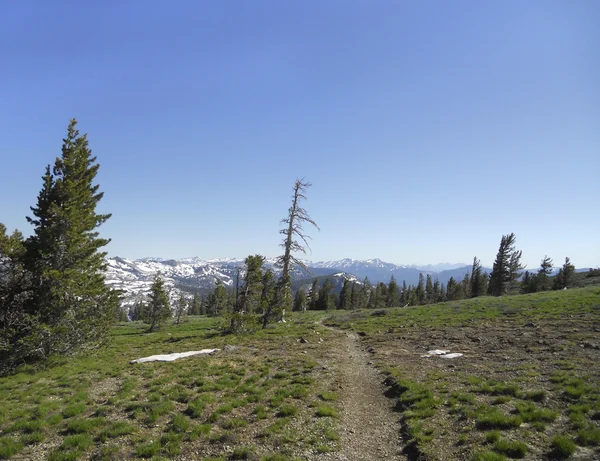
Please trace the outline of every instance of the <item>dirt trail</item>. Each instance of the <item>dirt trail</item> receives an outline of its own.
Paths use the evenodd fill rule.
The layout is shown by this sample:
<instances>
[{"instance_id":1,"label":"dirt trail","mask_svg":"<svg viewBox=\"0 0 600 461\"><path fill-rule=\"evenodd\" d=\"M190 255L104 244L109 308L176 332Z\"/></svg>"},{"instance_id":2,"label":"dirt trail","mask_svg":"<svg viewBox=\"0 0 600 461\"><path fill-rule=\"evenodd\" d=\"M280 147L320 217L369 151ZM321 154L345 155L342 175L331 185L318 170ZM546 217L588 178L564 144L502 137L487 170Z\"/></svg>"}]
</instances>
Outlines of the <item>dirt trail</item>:
<instances>
[{"instance_id":1,"label":"dirt trail","mask_svg":"<svg viewBox=\"0 0 600 461\"><path fill-rule=\"evenodd\" d=\"M340 461L376 460L380 459L391 460L406 460L406 456L401 454L399 413L393 410L395 400L383 396L386 389L382 382L382 376L369 363L371 356L360 347L360 339L356 334L335 330L336 336L331 345L329 364L339 388L340 404L341 408L340 421L341 451L329 454L326 459Z\"/></svg>"}]
</instances>

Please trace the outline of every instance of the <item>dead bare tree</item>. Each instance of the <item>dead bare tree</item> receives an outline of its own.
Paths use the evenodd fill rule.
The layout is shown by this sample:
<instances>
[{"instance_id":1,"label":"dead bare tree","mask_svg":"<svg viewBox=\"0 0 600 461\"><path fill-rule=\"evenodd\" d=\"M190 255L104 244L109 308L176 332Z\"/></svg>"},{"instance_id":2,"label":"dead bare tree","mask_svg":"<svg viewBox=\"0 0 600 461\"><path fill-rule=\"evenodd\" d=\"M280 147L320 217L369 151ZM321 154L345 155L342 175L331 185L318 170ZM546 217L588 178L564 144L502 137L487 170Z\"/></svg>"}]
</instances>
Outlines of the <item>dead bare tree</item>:
<instances>
[{"instance_id":1,"label":"dead bare tree","mask_svg":"<svg viewBox=\"0 0 600 461\"><path fill-rule=\"evenodd\" d=\"M290 270L293 265L297 265L308 271L305 263L293 254L297 252L305 255L310 248L308 241L311 237L306 234L303 226L306 222L319 230L318 226L305 209L300 206L300 202L307 199L306 191L312 184L303 179L295 180L292 198L292 205L288 211L288 216L280 222L285 226L279 232L285 236L280 246L284 249L283 255L279 257L277 263L282 269L281 276L276 287L274 300L263 315L263 328L265 328L271 319L281 320L285 309L291 310L292 301Z\"/></svg>"}]
</instances>

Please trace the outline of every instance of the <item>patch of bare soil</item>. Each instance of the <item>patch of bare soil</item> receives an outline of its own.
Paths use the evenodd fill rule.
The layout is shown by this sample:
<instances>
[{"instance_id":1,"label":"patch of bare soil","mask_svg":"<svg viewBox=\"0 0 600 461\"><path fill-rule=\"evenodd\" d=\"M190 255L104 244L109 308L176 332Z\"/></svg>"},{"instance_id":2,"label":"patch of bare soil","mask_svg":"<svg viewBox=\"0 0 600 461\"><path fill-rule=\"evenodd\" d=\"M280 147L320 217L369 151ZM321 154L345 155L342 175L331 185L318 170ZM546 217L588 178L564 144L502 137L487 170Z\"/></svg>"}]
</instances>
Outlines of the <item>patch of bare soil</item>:
<instances>
[{"instance_id":1,"label":"patch of bare soil","mask_svg":"<svg viewBox=\"0 0 600 461\"><path fill-rule=\"evenodd\" d=\"M327 454L322 457L331 460L403 460L407 458L401 454L400 435L400 414L394 410L395 400L385 397L386 387L383 383L384 378L372 365L369 354L361 348L360 339L356 334L336 331L336 335L331 341L327 360L334 380L334 384L338 389L341 411L339 425L341 448L339 452Z\"/></svg>"}]
</instances>

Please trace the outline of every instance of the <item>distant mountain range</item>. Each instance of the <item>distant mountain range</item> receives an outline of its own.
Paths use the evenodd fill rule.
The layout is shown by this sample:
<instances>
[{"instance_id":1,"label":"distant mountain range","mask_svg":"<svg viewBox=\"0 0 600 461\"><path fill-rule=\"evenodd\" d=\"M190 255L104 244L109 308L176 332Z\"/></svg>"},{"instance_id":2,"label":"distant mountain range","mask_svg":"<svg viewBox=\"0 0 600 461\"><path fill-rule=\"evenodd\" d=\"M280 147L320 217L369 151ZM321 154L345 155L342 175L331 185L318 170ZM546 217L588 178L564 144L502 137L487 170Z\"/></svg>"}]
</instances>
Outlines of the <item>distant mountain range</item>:
<instances>
[{"instance_id":1,"label":"distant mountain range","mask_svg":"<svg viewBox=\"0 0 600 461\"><path fill-rule=\"evenodd\" d=\"M243 268L244 259L216 259L206 260L199 258L168 259L150 258L131 260L119 257L107 259L107 284L124 292L124 306L130 306L147 294L155 274L159 272L171 290L172 297L179 296L179 292L203 294L214 288L217 280L230 287L234 286L238 269ZM305 262L311 272L295 267L291 275L294 288L307 287L316 276L322 279L328 277L332 280L335 289L339 291L345 279L360 283L367 277L372 284L380 282L387 283L393 275L399 284L405 283L417 285L420 273L428 274L446 285L451 276L460 281L471 269L471 265L442 263L434 265L419 266L411 265L401 266L375 259L363 260L343 259L338 261ZM275 264L275 259L267 259L264 266L278 273L279 269ZM484 268L488 273L491 269Z\"/></svg>"}]
</instances>

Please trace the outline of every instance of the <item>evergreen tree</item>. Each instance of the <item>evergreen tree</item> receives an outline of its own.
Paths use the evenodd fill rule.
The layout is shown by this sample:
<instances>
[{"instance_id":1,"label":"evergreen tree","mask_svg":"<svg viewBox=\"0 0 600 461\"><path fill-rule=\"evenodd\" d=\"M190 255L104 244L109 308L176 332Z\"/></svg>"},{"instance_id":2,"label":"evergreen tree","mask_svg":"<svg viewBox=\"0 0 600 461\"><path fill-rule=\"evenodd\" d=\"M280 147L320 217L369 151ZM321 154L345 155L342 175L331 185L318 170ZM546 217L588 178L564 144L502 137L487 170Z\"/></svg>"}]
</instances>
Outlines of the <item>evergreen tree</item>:
<instances>
[{"instance_id":1,"label":"evergreen tree","mask_svg":"<svg viewBox=\"0 0 600 461\"><path fill-rule=\"evenodd\" d=\"M524 267L520 263L522 252L515 249L516 238L514 233L507 235L503 235L489 281L488 289L489 295L498 296L507 293L514 281L519 277L519 273Z\"/></svg>"},{"instance_id":2,"label":"evergreen tree","mask_svg":"<svg viewBox=\"0 0 600 461\"><path fill-rule=\"evenodd\" d=\"M564 264L555 278L554 285L554 289L563 289L569 287L573 282L573 276L575 272L575 266L570 262L570 258L566 256Z\"/></svg>"},{"instance_id":3,"label":"evergreen tree","mask_svg":"<svg viewBox=\"0 0 600 461\"><path fill-rule=\"evenodd\" d=\"M546 255L542 260L540 264L540 269L539 269L536 277L537 281L537 289L540 291L546 291L550 289L551 285L549 277L552 272L553 264L553 260Z\"/></svg>"},{"instance_id":4,"label":"evergreen tree","mask_svg":"<svg viewBox=\"0 0 600 461\"><path fill-rule=\"evenodd\" d=\"M434 303L438 303L442 301L441 290L441 285L437 277L433 285L433 295L434 299L433 301Z\"/></svg>"},{"instance_id":5,"label":"evergreen tree","mask_svg":"<svg viewBox=\"0 0 600 461\"><path fill-rule=\"evenodd\" d=\"M150 298L145 312L146 317L145 322L150 324L148 332L153 332L164 321L171 317L171 312L168 295L164 286L164 283L159 273L157 273L154 278L149 298Z\"/></svg>"},{"instance_id":6,"label":"evergreen tree","mask_svg":"<svg viewBox=\"0 0 600 461\"><path fill-rule=\"evenodd\" d=\"M299 289L296 292L294 300L293 311L302 312L306 311L307 299L306 293L303 290Z\"/></svg>"},{"instance_id":7,"label":"evergreen tree","mask_svg":"<svg viewBox=\"0 0 600 461\"><path fill-rule=\"evenodd\" d=\"M353 282L351 286L351 294L350 296L351 300L350 309L357 309L359 305L359 288L356 287L356 282Z\"/></svg>"},{"instance_id":8,"label":"evergreen tree","mask_svg":"<svg viewBox=\"0 0 600 461\"><path fill-rule=\"evenodd\" d=\"M331 289L334 287L331 281L328 277L319 291L318 299L316 308L319 310L331 310L334 306L330 295Z\"/></svg>"},{"instance_id":9,"label":"evergreen tree","mask_svg":"<svg viewBox=\"0 0 600 461\"><path fill-rule=\"evenodd\" d=\"M181 294L178 300L177 304L175 308L175 321L176 325L181 323L181 319L184 315L188 314L187 313L188 304L183 294Z\"/></svg>"},{"instance_id":10,"label":"evergreen tree","mask_svg":"<svg viewBox=\"0 0 600 461\"><path fill-rule=\"evenodd\" d=\"M487 274L482 272L482 267L480 261L477 257L474 257L470 281L470 291L470 298L482 296L487 292Z\"/></svg>"},{"instance_id":11,"label":"evergreen tree","mask_svg":"<svg viewBox=\"0 0 600 461\"><path fill-rule=\"evenodd\" d=\"M146 318L145 313L145 305L144 301L140 299L140 300L136 301L131 311L131 320L134 321L142 321Z\"/></svg>"},{"instance_id":12,"label":"evergreen tree","mask_svg":"<svg viewBox=\"0 0 600 461\"><path fill-rule=\"evenodd\" d=\"M537 291L537 278L528 271L524 272L521 282L521 293L533 293Z\"/></svg>"},{"instance_id":13,"label":"evergreen tree","mask_svg":"<svg viewBox=\"0 0 600 461\"><path fill-rule=\"evenodd\" d=\"M294 256L294 252L306 253L309 248L308 241L310 237L305 232L303 227L306 222L319 230L318 226L305 209L300 206L301 201L306 200L306 191L312 184L302 180L296 180L293 190L292 204L288 211L288 216L280 222L285 226L279 232L285 236L280 246L284 249L284 254L278 258L278 263L282 268L282 273L275 290L275 297L263 317L263 329L272 318L281 318L285 309L291 310L292 304L290 269L294 263L308 271L307 266L299 259Z\"/></svg>"},{"instance_id":14,"label":"evergreen tree","mask_svg":"<svg viewBox=\"0 0 600 461\"><path fill-rule=\"evenodd\" d=\"M246 267L238 302L233 309L230 321L230 331L234 332L238 332L246 328L247 315L259 311L261 304L261 299L263 290L262 283L263 276L262 267L266 257L259 255L250 255L245 260ZM267 316L270 311L266 310L263 317Z\"/></svg>"},{"instance_id":15,"label":"evergreen tree","mask_svg":"<svg viewBox=\"0 0 600 461\"><path fill-rule=\"evenodd\" d=\"M227 291L220 279L217 278L215 288L209 296L207 306L207 314L211 316L219 316L224 312L227 307Z\"/></svg>"},{"instance_id":16,"label":"evergreen tree","mask_svg":"<svg viewBox=\"0 0 600 461\"><path fill-rule=\"evenodd\" d=\"M374 308L385 308L387 299L387 285L382 282L378 282L375 289L375 299L373 305Z\"/></svg>"},{"instance_id":17,"label":"evergreen tree","mask_svg":"<svg viewBox=\"0 0 600 461\"><path fill-rule=\"evenodd\" d=\"M425 289L426 297L426 303L430 303L434 302L434 298L433 285L432 278L430 274L427 274L426 279Z\"/></svg>"},{"instance_id":18,"label":"evergreen tree","mask_svg":"<svg viewBox=\"0 0 600 461\"><path fill-rule=\"evenodd\" d=\"M399 290L394 276L392 275L389 282L387 292L387 296L386 303L387 307L393 307L398 306L400 301L399 296Z\"/></svg>"},{"instance_id":19,"label":"evergreen tree","mask_svg":"<svg viewBox=\"0 0 600 461\"><path fill-rule=\"evenodd\" d=\"M372 302L372 286L368 278L369 277L365 277L363 281L363 286L360 294L359 301L361 309L369 307L369 303Z\"/></svg>"},{"instance_id":20,"label":"evergreen tree","mask_svg":"<svg viewBox=\"0 0 600 461\"><path fill-rule=\"evenodd\" d=\"M448 300L454 300L456 295L457 288L457 284L454 278L452 277L448 280L447 287L447 296L446 296Z\"/></svg>"},{"instance_id":21,"label":"evergreen tree","mask_svg":"<svg viewBox=\"0 0 600 461\"><path fill-rule=\"evenodd\" d=\"M402 288L400 294L400 302L402 306L406 306L405 305L409 300L408 292L408 288L405 280L403 280Z\"/></svg>"},{"instance_id":22,"label":"evergreen tree","mask_svg":"<svg viewBox=\"0 0 600 461\"><path fill-rule=\"evenodd\" d=\"M25 269L23 262L25 251L24 241L21 233L16 231L10 235L6 235L6 227L0 223L0 375L11 371L15 366L31 357L32 352L35 348L35 338L29 334L36 325L35 317L26 313L26 307L32 296L31 274Z\"/></svg>"},{"instance_id":23,"label":"evergreen tree","mask_svg":"<svg viewBox=\"0 0 600 461\"><path fill-rule=\"evenodd\" d=\"M311 288L308 294L308 309L313 310L317 309L319 293L319 285L318 278L315 278L311 286Z\"/></svg>"},{"instance_id":24,"label":"evergreen tree","mask_svg":"<svg viewBox=\"0 0 600 461\"><path fill-rule=\"evenodd\" d=\"M36 318L36 326L30 331L37 343L36 353L40 359L52 353L69 353L85 347L95 347L105 340L119 303L118 292L111 290L105 283L106 253L99 250L111 241L100 237L96 229L110 218L111 214L96 214L96 207L104 195L94 183L99 167L88 146L87 135L80 136L74 118L69 124L67 136L63 141L61 157L57 157L52 169L47 167L36 206L31 208L33 216L27 218L34 228L32 236L27 240L25 260L33 280L32 300L27 307L27 313Z\"/></svg>"},{"instance_id":25,"label":"evergreen tree","mask_svg":"<svg viewBox=\"0 0 600 461\"><path fill-rule=\"evenodd\" d=\"M190 315L199 315L203 314L202 309L202 300L199 294L198 293L194 293L191 304L190 311Z\"/></svg>"},{"instance_id":26,"label":"evergreen tree","mask_svg":"<svg viewBox=\"0 0 600 461\"><path fill-rule=\"evenodd\" d=\"M262 288L260 304L260 313L264 315L268 310L274 301L275 291L276 285L274 273L271 269L267 269L263 274L262 283Z\"/></svg>"},{"instance_id":27,"label":"evergreen tree","mask_svg":"<svg viewBox=\"0 0 600 461\"><path fill-rule=\"evenodd\" d=\"M425 281L424 277L422 273L420 273L419 276L419 280L418 284L416 288L416 295L418 303L419 304L424 304L425 302L426 295L425 288Z\"/></svg>"},{"instance_id":28,"label":"evergreen tree","mask_svg":"<svg viewBox=\"0 0 600 461\"><path fill-rule=\"evenodd\" d=\"M351 309L351 299L350 284L348 280L349 279L344 279L343 285L342 289L340 293L340 299L339 308L342 309Z\"/></svg>"}]
</instances>

